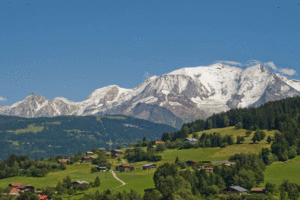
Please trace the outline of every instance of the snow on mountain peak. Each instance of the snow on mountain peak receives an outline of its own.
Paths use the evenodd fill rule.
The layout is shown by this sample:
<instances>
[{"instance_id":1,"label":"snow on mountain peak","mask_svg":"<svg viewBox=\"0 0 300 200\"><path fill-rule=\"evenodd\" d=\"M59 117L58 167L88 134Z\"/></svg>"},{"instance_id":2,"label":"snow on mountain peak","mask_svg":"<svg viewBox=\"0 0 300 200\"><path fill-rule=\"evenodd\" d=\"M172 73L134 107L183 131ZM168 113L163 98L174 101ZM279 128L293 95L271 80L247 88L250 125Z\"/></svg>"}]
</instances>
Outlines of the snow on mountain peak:
<instances>
[{"instance_id":1,"label":"snow on mountain peak","mask_svg":"<svg viewBox=\"0 0 300 200\"><path fill-rule=\"evenodd\" d=\"M128 89L122 88L116 85L111 85L94 90L87 99L81 102L74 102L62 97L57 97L53 100L48 100L44 97L33 94L27 97L22 101L16 103L11 106L0 107L0 113L8 115L17 115L25 117L33 117L65 115L79 115L77 116L112 114L123 114L160 123L172 122L173 125L177 120L186 119L190 116L197 118L207 117L214 113L225 111L232 108L241 107L246 107L252 105L260 105L263 103L274 99L274 95L280 95L280 97L286 97L300 94L300 81L290 79L280 74L274 74L270 70L259 63L255 63L253 66L243 69L234 66L235 62L230 63L216 63L208 66L188 67L182 68L160 76L153 76L149 77L142 83L132 89ZM160 117L168 113L165 120ZM237 63L236 66L243 66Z\"/></svg>"}]
</instances>

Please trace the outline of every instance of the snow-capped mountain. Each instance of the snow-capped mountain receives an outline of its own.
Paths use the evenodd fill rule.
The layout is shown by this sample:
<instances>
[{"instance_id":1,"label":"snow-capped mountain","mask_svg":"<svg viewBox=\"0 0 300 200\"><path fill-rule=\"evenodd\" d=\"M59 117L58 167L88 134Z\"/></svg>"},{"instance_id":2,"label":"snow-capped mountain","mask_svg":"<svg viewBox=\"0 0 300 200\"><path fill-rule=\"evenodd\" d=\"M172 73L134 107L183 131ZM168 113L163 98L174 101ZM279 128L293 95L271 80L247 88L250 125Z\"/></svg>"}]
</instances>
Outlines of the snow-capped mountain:
<instances>
[{"instance_id":1,"label":"snow-capped mountain","mask_svg":"<svg viewBox=\"0 0 300 200\"><path fill-rule=\"evenodd\" d=\"M72 102L60 96L50 101L44 97L33 94L28 96L24 100L9 106L0 107L0 114L27 117L51 117L61 115L72 115L85 116L89 115L122 114L159 123L169 124L175 127L180 128L182 124L199 118L206 118L216 113L239 107L258 106L267 102L284 98L300 95L300 81L294 80L286 77L280 74L273 73L267 68L262 65L256 65L243 69L236 67L218 63L209 66L205 66L179 69L163 75L150 77L137 87L132 89L128 89L122 88L116 85L112 85L95 90L87 99L81 102Z\"/></svg>"}]
</instances>

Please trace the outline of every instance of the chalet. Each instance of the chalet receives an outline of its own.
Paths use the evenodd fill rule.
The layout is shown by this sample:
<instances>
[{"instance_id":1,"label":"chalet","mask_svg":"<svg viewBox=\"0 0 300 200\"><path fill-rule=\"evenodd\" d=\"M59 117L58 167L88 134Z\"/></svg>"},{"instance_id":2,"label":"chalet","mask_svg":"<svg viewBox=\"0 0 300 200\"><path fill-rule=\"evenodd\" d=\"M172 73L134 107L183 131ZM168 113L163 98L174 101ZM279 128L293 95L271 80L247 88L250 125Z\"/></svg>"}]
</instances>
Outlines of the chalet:
<instances>
[{"instance_id":1,"label":"chalet","mask_svg":"<svg viewBox=\"0 0 300 200\"><path fill-rule=\"evenodd\" d=\"M89 182L85 181L83 181L79 180L81 181L76 181L72 183L72 186L75 187L82 184L89 184Z\"/></svg>"},{"instance_id":2,"label":"chalet","mask_svg":"<svg viewBox=\"0 0 300 200\"><path fill-rule=\"evenodd\" d=\"M199 170L203 169L208 172L213 172L214 170L214 165L204 165L206 166L201 166L197 169Z\"/></svg>"},{"instance_id":3,"label":"chalet","mask_svg":"<svg viewBox=\"0 0 300 200\"><path fill-rule=\"evenodd\" d=\"M247 193L248 190L239 186L231 186L227 188L226 188L221 191L221 193L226 194L228 194L235 193L239 195Z\"/></svg>"},{"instance_id":4,"label":"chalet","mask_svg":"<svg viewBox=\"0 0 300 200\"><path fill-rule=\"evenodd\" d=\"M234 168L234 163L226 163L225 165L232 168L233 166Z\"/></svg>"},{"instance_id":5,"label":"chalet","mask_svg":"<svg viewBox=\"0 0 300 200\"><path fill-rule=\"evenodd\" d=\"M123 151L118 149L114 150L111 150L111 155L118 154L123 154Z\"/></svg>"},{"instance_id":6,"label":"chalet","mask_svg":"<svg viewBox=\"0 0 300 200\"><path fill-rule=\"evenodd\" d=\"M87 151L86 153L87 157L89 155L93 155L95 153L91 151Z\"/></svg>"},{"instance_id":7,"label":"chalet","mask_svg":"<svg viewBox=\"0 0 300 200\"><path fill-rule=\"evenodd\" d=\"M8 194L11 195L19 195L20 190L16 188L12 188Z\"/></svg>"},{"instance_id":8,"label":"chalet","mask_svg":"<svg viewBox=\"0 0 300 200\"><path fill-rule=\"evenodd\" d=\"M119 171L130 171L131 166L129 165L127 165L123 164L119 166Z\"/></svg>"},{"instance_id":9,"label":"chalet","mask_svg":"<svg viewBox=\"0 0 300 200\"><path fill-rule=\"evenodd\" d=\"M188 160L187 162L186 160L186 165L191 166L192 166L198 162L192 160Z\"/></svg>"},{"instance_id":10,"label":"chalet","mask_svg":"<svg viewBox=\"0 0 300 200\"><path fill-rule=\"evenodd\" d=\"M183 142L185 143L196 144L198 140L194 138L186 138Z\"/></svg>"},{"instance_id":11,"label":"chalet","mask_svg":"<svg viewBox=\"0 0 300 200\"><path fill-rule=\"evenodd\" d=\"M80 159L84 162L92 162L94 158L92 157L84 156Z\"/></svg>"},{"instance_id":12,"label":"chalet","mask_svg":"<svg viewBox=\"0 0 300 200\"><path fill-rule=\"evenodd\" d=\"M42 189L40 188L36 188L35 193L41 194L42 193Z\"/></svg>"},{"instance_id":13,"label":"chalet","mask_svg":"<svg viewBox=\"0 0 300 200\"><path fill-rule=\"evenodd\" d=\"M9 186L11 187L15 187L24 186L24 184L18 183L10 183Z\"/></svg>"},{"instance_id":14,"label":"chalet","mask_svg":"<svg viewBox=\"0 0 300 200\"><path fill-rule=\"evenodd\" d=\"M268 193L266 192L268 191L264 188L253 188L249 191L251 191L251 193L264 194Z\"/></svg>"},{"instance_id":15,"label":"chalet","mask_svg":"<svg viewBox=\"0 0 300 200\"><path fill-rule=\"evenodd\" d=\"M70 159L58 159L58 163L65 163L70 162Z\"/></svg>"},{"instance_id":16,"label":"chalet","mask_svg":"<svg viewBox=\"0 0 300 200\"><path fill-rule=\"evenodd\" d=\"M46 195L39 195L39 199L42 200L51 200L51 197Z\"/></svg>"},{"instance_id":17,"label":"chalet","mask_svg":"<svg viewBox=\"0 0 300 200\"><path fill-rule=\"evenodd\" d=\"M155 141L156 146L158 144L165 144L165 142L161 141Z\"/></svg>"},{"instance_id":18,"label":"chalet","mask_svg":"<svg viewBox=\"0 0 300 200\"><path fill-rule=\"evenodd\" d=\"M15 187L21 191L19 192L24 192L25 191L33 193L35 192L35 187L30 185L25 185L21 186Z\"/></svg>"},{"instance_id":19,"label":"chalet","mask_svg":"<svg viewBox=\"0 0 300 200\"><path fill-rule=\"evenodd\" d=\"M97 171L99 172L103 172L107 171L107 168L105 167L97 167Z\"/></svg>"},{"instance_id":20,"label":"chalet","mask_svg":"<svg viewBox=\"0 0 300 200\"><path fill-rule=\"evenodd\" d=\"M104 148L99 148L99 151L105 152L107 150Z\"/></svg>"},{"instance_id":21,"label":"chalet","mask_svg":"<svg viewBox=\"0 0 300 200\"><path fill-rule=\"evenodd\" d=\"M143 169L143 170L147 170L152 168L156 168L156 164L144 164L146 165L142 165Z\"/></svg>"}]
</instances>

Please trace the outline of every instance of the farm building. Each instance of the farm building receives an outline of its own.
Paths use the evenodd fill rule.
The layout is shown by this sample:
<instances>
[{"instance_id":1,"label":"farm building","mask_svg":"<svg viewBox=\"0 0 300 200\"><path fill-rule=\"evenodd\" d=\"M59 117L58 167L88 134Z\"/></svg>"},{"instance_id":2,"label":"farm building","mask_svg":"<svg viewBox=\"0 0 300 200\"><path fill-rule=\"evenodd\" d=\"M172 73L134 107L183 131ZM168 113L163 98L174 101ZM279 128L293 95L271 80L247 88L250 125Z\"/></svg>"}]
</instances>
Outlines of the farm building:
<instances>
[{"instance_id":1,"label":"farm building","mask_svg":"<svg viewBox=\"0 0 300 200\"><path fill-rule=\"evenodd\" d=\"M15 187L24 186L24 184L18 183L10 183L9 186L11 187Z\"/></svg>"},{"instance_id":2,"label":"farm building","mask_svg":"<svg viewBox=\"0 0 300 200\"><path fill-rule=\"evenodd\" d=\"M191 166L192 166L198 162L192 160L188 160L187 162L186 160L186 165Z\"/></svg>"},{"instance_id":3,"label":"farm building","mask_svg":"<svg viewBox=\"0 0 300 200\"><path fill-rule=\"evenodd\" d=\"M97 167L97 171L99 172L103 172L107 171L107 168L105 167Z\"/></svg>"},{"instance_id":4,"label":"farm building","mask_svg":"<svg viewBox=\"0 0 300 200\"><path fill-rule=\"evenodd\" d=\"M111 155L118 154L123 154L123 151L118 149L114 150L111 150Z\"/></svg>"},{"instance_id":5,"label":"farm building","mask_svg":"<svg viewBox=\"0 0 300 200\"><path fill-rule=\"evenodd\" d=\"M89 182L85 181L83 181L79 180L81 181L76 181L72 183L72 186L75 187L82 184L89 184Z\"/></svg>"},{"instance_id":6,"label":"farm building","mask_svg":"<svg viewBox=\"0 0 300 200\"><path fill-rule=\"evenodd\" d=\"M156 146L158 144L165 144L165 142L161 141L155 141Z\"/></svg>"},{"instance_id":7,"label":"farm building","mask_svg":"<svg viewBox=\"0 0 300 200\"><path fill-rule=\"evenodd\" d=\"M58 163L65 163L70 162L70 159L58 159Z\"/></svg>"},{"instance_id":8,"label":"farm building","mask_svg":"<svg viewBox=\"0 0 300 200\"><path fill-rule=\"evenodd\" d=\"M95 153L91 151L88 151L87 150L86 155L93 155Z\"/></svg>"},{"instance_id":9,"label":"farm building","mask_svg":"<svg viewBox=\"0 0 300 200\"><path fill-rule=\"evenodd\" d=\"M16 188L12 188L9 192L8 194L11 195L19 195L20 190ZM5 193L4 195L6 195Z\"/></svg>"},{"instance_id":10,"label":"farm building","mask_svg":"<svg viewBox=\"0 0 300 200\"><path fill-rule=\"evenodd\" d=\"M93 157L89 157L85 156L80 159L84 162L92 162L94 158Z\"/></svg>"},{"instance_id":11,"label":"farm building","mask_svg":"<svg viewBox=\"0 0 300 200\"><path fill-rule=\"evenodd\" d=\"M208 172L213 172L214 170L214 165L204 165L206 166L201 166L197 169L199 170L203 169Z\"/></svg>"},{"instance_id":12,"label":"farm building","mask_svg":"<svg viewBox=\"0 0 300 200\"><path fill-rule=\"evenodd\" d=\"M183 142L185 143L196 144L198 140L194 138L186 138Z\"/></svg>"},{"instance_id":13,"label":"farm building","mask_svg":"<svg viewBox=\"0 0 300 200\"><path fill-rule=\"evenodd\" d=\"M236 193L240 195L243 194L247 193L248 190L239 186L229 186L231 187L226 188L221 191L221 193L226 194Z\"/></svg>"},{"instance_id":14,"label":"farm building","mask_svg":"<svg viewBox=\"0 0 300 200\"><path fill-rule=\"evenodd\" d=\"M42 200L51 200L51 197L46 195L39 195L39 199Z\"/></svg>"},{"instance_id":15,"label":"farm building","mask_svg":"<svg viewBox=\"0 0 300 200\"><path fill-rule=\"evenodd\" d=\"M264 188L253 188L250 190L251 192L252 193L265 194L267 193L267 190Z\"/></svg>"},{"instance_id":16,"label":"farm building","mask_svg":"<svg viewBox=\"0 0 300 200\"><path fill-rule=\"evenodd\" d=\"M131 166L129 165L127 165L123 164L119 166L119 171L130 171Z\"/></svg>"},{"instance_id":17,"label":"farm building","mask_svg":"<svg viewBox=\"0 0 300 200\"><path fill-rule=\"evenodd\" d=\"M146 165L142 165L143 169L143 170L147 170L152 168L156 168L156 164L144 164Z\"/></svg>"}]
</instances>

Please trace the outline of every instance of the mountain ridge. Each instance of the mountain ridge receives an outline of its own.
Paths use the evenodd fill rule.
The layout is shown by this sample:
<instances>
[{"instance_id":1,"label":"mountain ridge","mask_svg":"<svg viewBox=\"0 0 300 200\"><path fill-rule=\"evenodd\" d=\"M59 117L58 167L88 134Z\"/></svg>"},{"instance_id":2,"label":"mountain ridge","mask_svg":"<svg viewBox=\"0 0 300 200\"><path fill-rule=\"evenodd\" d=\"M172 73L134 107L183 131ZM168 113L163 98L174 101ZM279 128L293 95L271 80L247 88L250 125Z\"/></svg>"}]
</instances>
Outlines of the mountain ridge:
<instances>
[{"instance_id":1,"label":"mountain ridge","mask_svg":"<svg viewBox=\"0 0 300 200\"><path fill-rule=\"evenodd\" d=\"M191 67L179 69L159 76L154 76L150 77L133 89L122 88L117 85L111 85L97 89L90 94L85 101L78 102L74 102L62 97L57 97L52 100L49 100L42 96L31 94L22 101L16 103L11 106L6 106L0 107L0 114L5 115L25 117L52 117L62 115L74 115L78 116L101 115L124 115L149 120L153 122L171 125L177 128L181 127L183 123L192 121L199 118L207 118L213 114L240 107L242 108L251 106L256 107L267 102L300 95L300 81L285 77L283 75L274 73L264 66L260 64L254 65L244 69L219 63L207 66Z\"/></svg>"}]
</instances>

